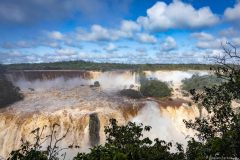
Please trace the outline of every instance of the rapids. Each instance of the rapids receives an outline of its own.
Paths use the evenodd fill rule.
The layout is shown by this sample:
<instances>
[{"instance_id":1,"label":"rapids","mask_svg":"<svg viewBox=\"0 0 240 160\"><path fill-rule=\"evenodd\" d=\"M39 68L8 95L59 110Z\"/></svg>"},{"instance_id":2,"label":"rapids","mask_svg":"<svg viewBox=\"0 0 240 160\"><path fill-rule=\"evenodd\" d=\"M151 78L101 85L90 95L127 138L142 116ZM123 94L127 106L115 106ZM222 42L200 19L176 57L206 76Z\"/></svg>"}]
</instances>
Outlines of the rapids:
<instances>
[{"instance_id":1,"label":"rapids","mask_svg":"<svg viewBox=\"0 0 240 160\"><path fill-rule=\"evenodd\" d=\"M113 71L105 72L89 71L85 72L81 71L18 71L8 73L8 78L17 86L19 86L25 97L23 101L18 102L0 110L0 156L6 159L12 150L18 149L21 143L21 139L32 142L34 137L30 132L38 127L40 128L47 126L43 133L43 137L50 133L50 127L54 124L60 124L57 128L57 137L61 137L69 130L65 138L59 144L60 147L66 147L70 145L79 146L79 149L65 150L67 154L67 158L71 158L79 152L87 152L92 145L96 143L104 144L105 139L104 126L108 125L110 118L115 118L121 124L125 124L130 121L152 126L152 130L148 133L144 133L144 136L148 136L153 139L158 138L169 141L178 142L186 145L186 136L193 135L192 131L186 129L183 123L183 119L192 119L197 116L199 116L199 112L196 106L188 106L189 97L183 97L180 90L181 80L185 78L190 78L194 73L205 74L209 73L206 71L159 71L153 72L149 71L145 71L147 78L153 78L168 82L174 90L172 100L162 102L149 99L134 100L123 97L118 94L119 90L128 88L131 86L139 87L139 77L138 73L130 71ZM101 86L100 88L88 87L98 80ZM45 141L42 146L46 147L49 141ZM96 139L92 138L92 135L98 138ZM99 133L92 133L95 131L99 131Z\"/></svg>"}]
</instances>

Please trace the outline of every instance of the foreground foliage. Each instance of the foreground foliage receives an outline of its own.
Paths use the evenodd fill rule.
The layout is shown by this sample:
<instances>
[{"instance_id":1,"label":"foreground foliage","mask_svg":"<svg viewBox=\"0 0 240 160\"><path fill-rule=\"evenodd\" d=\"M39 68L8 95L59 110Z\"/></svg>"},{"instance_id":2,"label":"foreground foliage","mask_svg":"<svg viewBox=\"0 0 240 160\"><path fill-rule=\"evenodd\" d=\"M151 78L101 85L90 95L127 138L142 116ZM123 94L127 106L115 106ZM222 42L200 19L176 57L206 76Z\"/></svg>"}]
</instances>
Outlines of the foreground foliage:
<instances>
[{"instance_id":1,"label":"foreground foliage","mask_svg":"<svg viewBox=\"0 0 240 160\"><path fill-rule=\"evenodd\" d=\"M104 146L100 145L92 148L91 149L90 153L79 153L73 160L137 160L141 159L150 160L160 160L158 159L167 160L180 160L184 159L184 154L183 149L181 145L177 143L176 146L176 152L171 154L170 149L173 144L157 139L151 141L148 137L144 138L143 136L143 132L148 132L152 128L149 126L143 126L142 124L138 124L130 122L126 125L118 125L116 119L110 119L110 125L105 127L106 140L106 144ZM51 133L44 137L43 132L46 126L42 129L38 128L32 131L35 141L32 145L29 141L23 141L20 149L11 152L10 156L7 160L56 160L65 159L66 153L61 152L66 149L77 148L79 147L70 145L70 146L66 148L59 148L58 144L65 138L69 130L61 137L57 138L56 134L56 130L57 124L54 124L51 128ZM46 149L42 147L42 144L48 140L50 141Z\"/></svg>"},{"instance_id":2,"label":"foreground foliage","mask_svg":"<svg viewBox=\"0 0 240 160\"><path fill-rule=\"evenodd\" d=\"M79 153L73 160L140 160L138 159L147 160L160 160L158 159L167 160L177 160L184 159L184 154L182 146L180 144L176 144L177 148L176 147L177 153L170 153L170 148L172 147L172 143L168 143L164 141L158 140L160 139L155 139L153 143L148 137L143 139L143 132L148 132L152 128L149 126L143 126L142 124L138 125L135 123L130 122L125 126L119 126L114 118L110 120L110 125L105 128L106 140L106 144L103 146L98 146L91 148L91 153Z\"/></svg>"},{"instance_id":3,"label":"foreground foliage","mask_svg":"<svg viewBox=\"0 0 240 160\"><path fill-rule=\"evenodd\" d=\"M46 126L45 125L42 129L38 128L32 131L31 134L34 135L34 140L35 140L33 144L28 141L26 141L22 140L22 145L21 143L20 149L12 151L8 160L54 160L65 159L66 154L65 152L61 153L61 152L66 149L71 148L74 146L70 146L66 148L61 148L57 145L67 136L69 129L67 131L62 137L57 137L57 135L56 128L60 126L58 124L54 124L50 129L51 131L49 135L43 137L43 133L46 128ZM43 149L42 145L47 141L49 141L49 143L46 149Z\"/></svg>"},{"instance_id":4,"label":"foreground foliage","mask_svg":"<svg viewBox=\"0 0 240 160\"><path fill-rule=\"evenodd\" d=\"M234 64L235 60L240 60L240 57L236 51L236 48L229 44L230 48L228 49L224 48L225 53L223 57L216 57L217 63L222 65L212 69L216 72L215 73L219 78L224 79L224 82L219 85L215 85L209 88L205 87L203 92L198 92L194 89L190 91L193 96L193 100L200 106L204 108L207 112L206 116L199 117L192 121L185 121L187 128L195 129L199 142L193 139L188 142L188 148L186 153L187 159L207 159L213 157L222 157L226 159L240 158L240 121L239 104L233 105L232 101L238 101L240 98L240 71L239 64ZM227 61L230 59L232 64L230 66Z\"/></svg>"}]
</instances>

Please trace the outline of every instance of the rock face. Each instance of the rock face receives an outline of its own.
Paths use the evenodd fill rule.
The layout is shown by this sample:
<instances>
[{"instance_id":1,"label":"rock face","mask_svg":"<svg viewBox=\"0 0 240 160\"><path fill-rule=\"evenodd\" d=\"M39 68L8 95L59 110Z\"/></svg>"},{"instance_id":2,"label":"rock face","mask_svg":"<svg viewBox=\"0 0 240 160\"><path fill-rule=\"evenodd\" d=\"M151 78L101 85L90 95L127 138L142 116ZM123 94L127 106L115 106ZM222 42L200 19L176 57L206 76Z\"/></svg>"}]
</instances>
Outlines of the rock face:
<instances>
[{"instance_id":1,"label":"rock face","mask_svg":"<svg viewBox=\"0 0 240 160\"><path fill-rule=\"evenodd\" d=\"M78 78L86 79L90 79L94 78L92 77L93 75L91 71L87 71L69 70L33 70L31 71L25 70L21 71L9 71L7 75L9 79L13 81L17 81L19 79L24 79L28 81L41 80L52 80L57 78L62 77L65 79Z\"/></svg>"},{"instance_id":2,"label":"rock face","mask_svg":"<svg viewBox=\"0 0 240 160\"><path fill-rule=\"evenodd\" d=\"M91 146L95 146L99 144L100 140L100 134L99 136L100 126L100 121L98 117L98 114L96 113L92 113L94 114L90 114L89 123L89 138L90 144Z\"/></svg>"}]
</instances>

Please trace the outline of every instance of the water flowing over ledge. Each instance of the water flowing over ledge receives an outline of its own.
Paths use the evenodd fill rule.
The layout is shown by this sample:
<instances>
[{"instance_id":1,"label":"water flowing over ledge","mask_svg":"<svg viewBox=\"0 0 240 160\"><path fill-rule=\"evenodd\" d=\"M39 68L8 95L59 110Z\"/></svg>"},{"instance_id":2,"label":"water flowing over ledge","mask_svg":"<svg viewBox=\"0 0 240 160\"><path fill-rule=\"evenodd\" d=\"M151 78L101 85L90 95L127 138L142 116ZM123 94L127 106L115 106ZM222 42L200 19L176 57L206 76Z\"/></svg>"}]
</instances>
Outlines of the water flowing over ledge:
<instances>
[{"instance_id":1,"label":"water flowing over ledge","mask_svg":"<svg viewBox=\"0 0 240 160\"><path fill-rule=\"evenodd\" d=\"M153 139L157 137L169 141L177 141L186 144L185 136L193 133L186 129L182 121L184 119L192 119L200 114L196 106L188 106L189 98L182 96L179 90L182 79L191 77L194 73L207 74L207 71L155 71L157 72L146 71L145 73L148 78L154 78L171 83L174 92L170 100L168 99L163 100L145 99L135 100L120 96L119 97L118 90L129 88L132 85L139 86L139 74L131 71L121 71L101 72L89 71L85 72L79 71L30 71L32 72L23 71L19 72L13 72L8 74L8 78L14 82L14 84L20 87L25 97L23 101L20 101L4 109L0 109L0 156L7 157L11 150L19 148L21 138L33 141L33 137L30 136L31 131L39 127L50 126L56 123L60 125L58 132L59 136L63 135L69 127L70 131L59 146L65 147L72 144L80 146L80 149L71 150L67 151L69 157L74 156L77 152L84 151L88 151L89 146L94 145L92 136L94 135L93 131L99 131L99 143L103 144L105 139L104 130L104 126L108 125L110 118L116 118L120 124L125 124L130 121L152 126L153 130L145 135ZM88 86L99 80L101 88L92 88ZM93 117L97 125L90 125L91 115L96 115ZM47 135L50 129L47 129L44 134ZM47 142L43 144L46 148Z\"/></svg>"}]
</instances>

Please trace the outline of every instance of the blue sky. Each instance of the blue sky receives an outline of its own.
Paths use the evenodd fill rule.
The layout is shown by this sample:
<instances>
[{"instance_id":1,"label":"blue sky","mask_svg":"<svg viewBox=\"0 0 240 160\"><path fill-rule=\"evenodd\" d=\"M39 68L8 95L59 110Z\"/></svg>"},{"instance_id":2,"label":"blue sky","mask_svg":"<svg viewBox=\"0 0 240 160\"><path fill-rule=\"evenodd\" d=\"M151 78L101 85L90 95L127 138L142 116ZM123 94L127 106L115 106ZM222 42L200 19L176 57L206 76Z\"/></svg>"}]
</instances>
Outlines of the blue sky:
<instances>
[{"instance_id":1,"label":"blue sky","mask_svg":"<svg viewBox=\"0 0 240 160\"><path fill-rule=\"evenodd\" d=\"M28 63L79 60L102 62L133 63L210 63L209 57L216 56L222 53L222 49L221 44L225 44L228 41L237 46L240 46L240 0L166 0L162 1L150 0L46 0L0 0L0 63Z\"/></svg>"}]
</instances>

